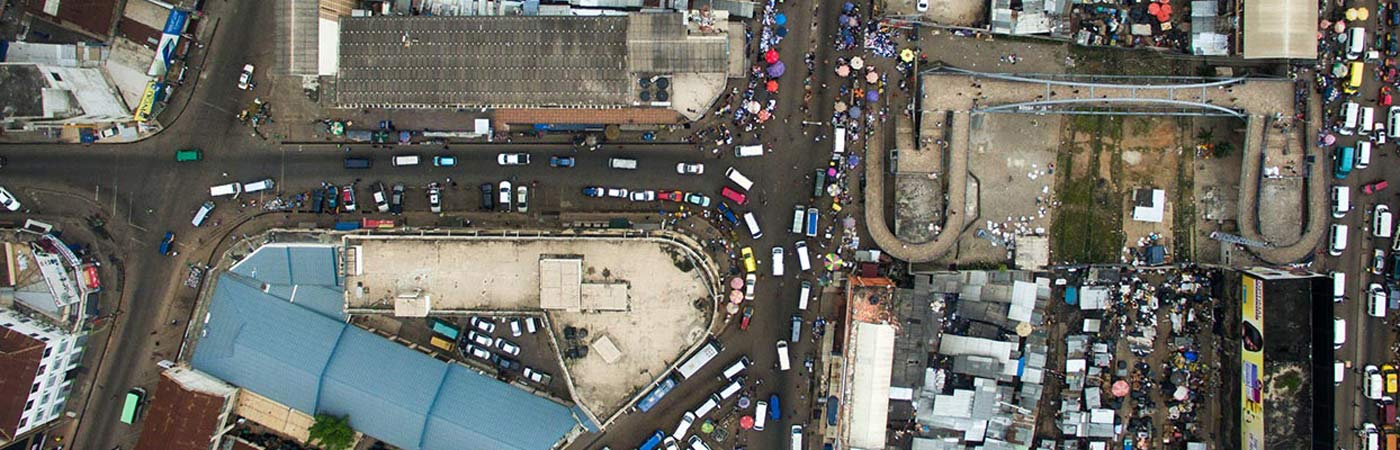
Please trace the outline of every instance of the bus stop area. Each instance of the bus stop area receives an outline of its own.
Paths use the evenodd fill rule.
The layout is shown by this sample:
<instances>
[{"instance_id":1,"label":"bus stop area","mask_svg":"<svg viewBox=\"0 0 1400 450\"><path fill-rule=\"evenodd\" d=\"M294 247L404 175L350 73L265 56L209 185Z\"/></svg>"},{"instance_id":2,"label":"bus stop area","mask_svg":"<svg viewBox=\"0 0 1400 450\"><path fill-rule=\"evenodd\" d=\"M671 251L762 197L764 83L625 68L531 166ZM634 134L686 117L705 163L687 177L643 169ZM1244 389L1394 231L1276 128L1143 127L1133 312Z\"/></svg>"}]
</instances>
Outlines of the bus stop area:
<instances>
[{"instance_id":1,"label":"bus stop area","mask_svg":"<svg viewBox=\"0 0 1400 450\"><path fill-rule=\"evenodd\" d=\"M602 422L630 404L630 400L706 336L712 321L714 292L706 262L696 259L696 252L680 241L657 237L497 236L348 236L345 241L347 311L363 315L394 316L406 322L421 314L440 318L473 315L497 317L495 335L526 344L550 342L554 345L523 345L526 354L548 351L561 361L566 373L555 373L554 388L566 381L572 398ZM505 317L538 316L549 338L540 340L512 337Z\"/></svg>"}]
</instances>

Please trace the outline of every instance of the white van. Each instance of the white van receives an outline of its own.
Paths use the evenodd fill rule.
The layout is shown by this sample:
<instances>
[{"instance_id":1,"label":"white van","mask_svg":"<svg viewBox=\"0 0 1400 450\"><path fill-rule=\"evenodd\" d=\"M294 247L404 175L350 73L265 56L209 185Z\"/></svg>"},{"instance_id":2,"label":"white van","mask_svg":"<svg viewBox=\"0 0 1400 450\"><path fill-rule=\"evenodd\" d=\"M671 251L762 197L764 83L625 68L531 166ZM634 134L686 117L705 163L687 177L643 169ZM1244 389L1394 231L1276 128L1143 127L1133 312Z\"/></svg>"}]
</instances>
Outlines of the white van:
<instances>
[{"instance_id":1,"label":"white van","mask_svg":"<svg viewBox=\"0 0 1400 450\"><path fill-rule=\"evenodd\" d=\"M756 157L764 155L764 149L762 145L742 145L735 148L735 156L740 158L749 157Z\"/></svg>"},{"instance_id":2,"label":"white van","mask_svg":"<svg viewBox=\"0 0 1400 450\"><path fill-rule=\"evenodd\" d=\"M734 167L729 167L726 171L726 177L732 182L744 191L750 190L754 182L735 169Z\"/></svg>"},{"instance_id":3,"label":"white van","mask_svg":"<svg viewBox=\"0 0 1400 450\"><path fill-rule=\"evenodd\" d=\"M724 380L731 380L744 371L752 362L746 356L742 356L724 369L721 379Z\"/></svg>"},{"instance_id":4,"label":"white van","mask_svg":"<svg viewBox=\"0 0 1400 450\"><path fill-rule=\"evenodd\" d=\"M746 212L744 215L744 220L748 229L750 232L752 239L756 240L760 239L763 235L758 223L755 215L751 212Z\"/></svg>"},{"instance_id":5,"label":"white van","mask_svg":"<svg viewBox=\"0 0 1400 450\"><path fill-rule=\"evenodd\" d=\"M691 450L711 450L711 448L703 442L699 435L692 435L688 442Z\"/></svg>"},{"instance_id":6,"label":"white van","mask_svg":"<svg viewBox=\"0 0 1400 450\"><path fill-rule=\"evenodd\" d=\"M785 254L783 248L779 246L774 246L771 252L771 264L772 276L777 277L782 277L785 273Z\"/></svg>"},{"instance_id":7,"label":"white van","mask_svg":"<svg viewBox=\"0 0 1400 450\"><path fill-rule=\"evenodd\" d=\"M1383 384L1382 376L1378 368L1373 365L1367 365L1364 370L1363 389L1363 393L1368 399L1379 400L1383 395Z\"/></svg>"},{"instance_id":8,"label":"white van","mask_svg":"<svg viewBox=\"0 0 1400 450\"><path fill-rule=\"evenodd\" d=\"M806 245L805 241L799 241L794 244L799 264L800 271L811 271L811 263L807 245Z\"/></svg>"},{"instance_id":9,"label":"white van","mask_svg":"<svg viewBox=\"0 0 1400 450\"><path fill-rule=\"evenodd\" d=\"M1334 350L1340 350L1345 343L1346 337L1346 322L1344 318L1334 317Z\"/></svg>"},{"instance_id":10,"label":"white van","mask_svg":"<svg viewBox=\"0 0 1400 450\"><path fill-rule=\"evenodd\" d=\"M1354 27L1349 29L1347 37L1346 55L1346 59L1353 60L1359 59L1364 54L1366 40L1364 27Z\"/></svg>"},{"instance_id":11,"label":"white van","mask_svg":"<svg viewBox=\"0 0 1400 450\"><path fill-rule=\"evenodd\" d=\"M846 140L846 129L842 126L835 127L833 138L833 152L836 154L843 154L845 150Z\"/></svg>"},{"instance_id":12,"label":"white van","mask_svg":"<svg viewBox=\"0 0 1400 450\"><path fill-rule=\"evenodd\" d=\"M1359 134L1368 135L1374 130L1374 108L1369 106L1365 106L1361 108L1358 126L1359 128ZM1366 143L1369 150L1369 142L1361 141Z\"/></svg>"},{"instance_id":13,"label":"white van","mask_svg":"<svg viewBox=\"0 0 1400 450\"><path fill-rule=\"evenodd\" d=\"M610 169L636 170L638 166L637 160L629 158L621 158L613 157L615 158L610 158L608 164Z\"/></svg>"},{"instance_id":14,"label":"white van","mask_svg":"<svg viewBox=\"0 0 1400 450\"><path fill-rule=\"evenodd\" d=\"M1364 140L1356 142L1356 158L1354 166L1357 169L1364 169L1370 166L1372 151L1372 142ZM1372 122L1362 122L1362 130L1365 134L1371 131L1366 129L1365 124ZM1372 108L1367 107L1362 111L1368 111ZM1366 116L1363 112L1363 121Z\"/></svg>"},{"instance_id":15,"label":"white van","mask_svg":"<svg viewBox=\"0 0 1400 450\"><path fill-rule=\"evenodd\" d=\"M1386 204L1377 204L1373 212L1373 220L1372 227L1373 235L1378 238L1391 238L1393 230L1393 215Z\"/></svg>"},{"instance_id":16,"label":"white van","mask_svg":"<svg viewBox=\"0 0 1400 450\"><path fill-rule=\"evenodd\" d=\"M393 165L397 167L414 166L418 165L420 162L420 157L417 155L397 155L393 157Z\"/></svg>"},{"instance_id":17,"label":"white van","mask_svg":"<svg viewBox=\"0 0 1400 450\"><path fill-rule=\"evenodd\" d=\"M696 409L695 414L697 419L702 418L717 407L719 404L721 399L713 393L701 406Z\"/></svg>"},{"instance_id":18,"label":"white van","mask_svg":"<svg viewBox=\"0 0 1400 450\"><path fill-rule=\"evenodd\" d=\"M791 450L804 450L803 443L803 427L800 425L793 425L791 428Z\"/></svg>"},{"instance_id":19,"label":"white van","mask_svg":"<svg viewBox=\"0 0 1400 450\"><path fill-rule=\"evenodd\" d=\"M269 178L242 185L245 193L252 193L271 189L275 187L275 184L273 180Z\"/></svg>"},{"instance_id":20,"label":"white van","mask_svg":"<svg viewBox=\"0 0 1400 450\"><path fill-rule=\"evenodd\" d=\"M215 207L215 203L212 201L205 201L195 214L192 221L192 225L199 228L207 219L209 215Z\"/></svg>"},{"instance_id":21,"label":"white van","mask_svg":"<svg viewBox=\"0 0 1400 450\"><path fill-rule=\"evenodd\" d=\"M807 281L802 281L799 293L799 310L805 311L809 302L811 291L811 284Z\"/></svg>"},{"instance_id":22,"label":"white van","mask_svg":"<svg viewBox=\"0 0 1400 450\"><path fill-rule=\"evenodd\" d=\"M791 232L795 234L802 234L803 230L805 215L805 209L803 205L796 205L794 211L794 216L792 224Z\"/></svg>"},{"instance_id":23,"label":"white van","mask_svg":"<svg viewBox=\"0 0 1400 450\"><path fill-rule=\"evenodd\" d=\"M235 182L226 184L213 186L210 189L210 195L214 197L229 195L236 196L242 193L242 184Z\"/></svg>"},{"instance_id":24,"label":"white van","mask_svg":"<svg viewBox=\"0 0 1400 450\"><path fill-rule=\"evenodd\" d=\"M1341 135L1350 135L1354 134L1358 124L1358 118L1360 110L1360 105L1352 101L1344 102L1342 110L1343 122L1342 127L1338 130Z\"/></svg>"},{"instance_id":25,"label":"white van","mask_svg":"<svg viewBox=\"0 0 1400 450\"><path fill-rule=\"evenodd\" d=\"M1347 240L1348 226L1341 224L1332 224L1329 236L1329 254L1332 256L1341 256L1347 245Z\"/></svg>"},{"instance_id":26,"label":"white van","mask_svg":"<svg viewBox=\"0 0 1400 450\"><path fill-rule=\"evenodd\" d=\"M1345 365L1342 361L1334 361L1334 385L1341 385L1344 380L1346 370Z\"/></svg>"},{"instance_id":27,"label":"white van","mask_svg":"<svg viewBox=\"0 0 1400 450\"><path fill-rule=\"evenodd\" d=\"M768 401L760 400L756 402L754 417L753 431L764 431L768 413Z\"/></svg>"},{"instance_id":28,"label":"white van","mask_svg":"<svg viewBox=\"0 0 1400 450\"><path fill-rule=\"evenodd\" d=\"M1341 302L1345 299L1346 276L1345 272L1334 271L1330 274L1333 281L1333 290L1334 302Z\"/></svg>"},{"instance_id":29,"label":"white van","mask_svg":"<svg viewBox=\"0 0 1400 450\"><path fill-rule=\"evenodd\" d=\"M1377 428L1374 424L1368 422L1363 424L1362 431L1362 435L1365 440L1365 445L1364 450L1381 450L1380 441L1380 434Z\"/></svg>"},{"instance_id":30,"label":"white van","mask_svg":"<svg viewBox=\"0 0 1400 450\"><path fill-rule=\"evenodd\" d=\"M1333 203L1332 216L1335 218L1343 218L1347 212L1351 210L1350 199L1350 188L1347 186L1334 186L1332 190L1332 199Z\"/></svg>"},{"instance_id":31,"label":"white van","mask_svg":"<svg viewBox=\"0 0 1400 450\"><path fill-rule=\"evenodd\" d=\"M742 380L735 380L729 384L718 393L719 397L723 400L727 399L742 389L743 385Z\"/></svg>"},{"instance_id":32,"label":"white van","mask_svg":"<svg viewBox=\"0 0 1400 450\"><path fill-rule=\"evenodd\" d=\"M1371 283L1368 289L1367 311L1372 317L1383 318L1386 316L1386 309L1388 305L1388 296L1384 287L1378 283Z\"/></svg>"},{"instance_id":33,"label":"white van","mask_svg":"<svg viewBox=\"0 0 1400 450\"><path fill-rule=\"evenodd\" d=\"M790 364L788 350L788 341L779 340L776 345L780 370L781 371L786 371L790 369Z\"/></svg>"}]
</instances>

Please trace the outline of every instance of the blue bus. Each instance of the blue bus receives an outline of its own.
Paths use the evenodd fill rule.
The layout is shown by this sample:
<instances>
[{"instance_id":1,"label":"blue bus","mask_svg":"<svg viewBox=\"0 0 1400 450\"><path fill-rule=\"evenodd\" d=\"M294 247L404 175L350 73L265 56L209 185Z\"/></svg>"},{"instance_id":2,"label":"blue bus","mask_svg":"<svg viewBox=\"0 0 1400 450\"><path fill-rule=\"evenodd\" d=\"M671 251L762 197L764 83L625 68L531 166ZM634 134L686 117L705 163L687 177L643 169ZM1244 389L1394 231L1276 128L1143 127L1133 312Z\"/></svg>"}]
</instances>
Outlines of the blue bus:
<instances>
[{"instance_id":1,"label":"blue bus","mask_svg":"<svg viewBox=\"0 0 1400 450\"><path fill-rule=\"evenodd\" d=\"M645 396L637 402L637 408L643 412L647 412L651 409L680 382L673 373L660 382Z\"/></svg>"},{"instance_id":2,"label":"blue bus","mask_svg":"<svg viewBox=\"0 0 1400 450\"><path fill-rule=\"evenodd\" d=\"M1353 169L1355 156L1353 147L1339 147L1334 154L1334 167L1335 165L1334 176L1338 179L1345 179Z\"/></svg>"},{"instance_id":3,"label":"blue bus","mask_svg":"<svg viewBox=\"0 0 1400 450\"><path fill-rule=\"evenodd\" d=\"M665 435L661 430L656 430L642 445L638 447L638 450L655 450L661 445Z\"/></svg>"},{"instance_id":4,"label":"blue bus","mask_svg":"<svg viewBox=\"0 0 1400 450\"><path fill-rule=\"evenodd\" d=\"M433 332L442 336L452 341L456 341L459 336L459 331L457 327L443 320L435 318L430 318L431 326Z\"/></svg>"}]
</instances>

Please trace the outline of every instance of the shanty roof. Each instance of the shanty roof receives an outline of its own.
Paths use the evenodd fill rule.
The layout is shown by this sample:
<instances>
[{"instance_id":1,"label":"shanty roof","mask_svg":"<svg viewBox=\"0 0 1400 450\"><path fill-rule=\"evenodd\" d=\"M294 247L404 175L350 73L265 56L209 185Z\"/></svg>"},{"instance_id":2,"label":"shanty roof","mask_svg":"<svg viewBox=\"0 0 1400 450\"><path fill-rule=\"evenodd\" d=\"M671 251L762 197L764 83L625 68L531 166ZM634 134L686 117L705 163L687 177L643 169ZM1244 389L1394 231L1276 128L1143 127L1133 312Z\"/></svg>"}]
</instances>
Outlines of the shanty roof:
<instances>
[{"instance_id":1,"label":"shanty roof","mask_svg":"<svg viewBox=\"0 0 1400 450\"><path fill-rule=\"evenodd\" d=\"M182 367L176 367L162 373L156 392L151 398L136 450L206 450L210 448L212 436L224 425L221 421L227 403L233 396L236 389L203 373Z\"/></svg>"},{"instance_id":2,"label":"shanty roof","mask_svg":"<svg viewBox=\"0 0 1400 450\"><path fill-rule=\"evenodd\" d=\"M1317 59L1317 40L1318 8L1316 2L1305 0L1245 0L1243 7L1244 22L1243 29L1243 58Z\"/></svg>"}]
</instances>

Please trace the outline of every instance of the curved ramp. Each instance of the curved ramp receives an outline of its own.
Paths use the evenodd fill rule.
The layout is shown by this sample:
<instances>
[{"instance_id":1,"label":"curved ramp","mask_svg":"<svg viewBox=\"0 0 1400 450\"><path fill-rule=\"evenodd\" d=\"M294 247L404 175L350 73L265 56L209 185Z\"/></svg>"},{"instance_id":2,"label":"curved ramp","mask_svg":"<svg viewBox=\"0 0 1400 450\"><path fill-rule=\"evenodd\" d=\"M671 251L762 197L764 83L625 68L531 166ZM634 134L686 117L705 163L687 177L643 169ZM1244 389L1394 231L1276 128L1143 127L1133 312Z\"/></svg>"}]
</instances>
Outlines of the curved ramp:
<instances>
[{"instance_id":1,"label":"curved ramp","mask_svg":"<svg viewBox=\"0 0 1400 450\"><path fill-rule=\"evenodd\" d=\"M871 237L880 249L898 259L910 262L926 262L935 260L948 252L959 238L966 222L964 207L967 199L967 166L970 130L970 113L966 111L955 111L952 116L949 152L948 182L947 191L946 222L942 232L932 241L917 244L904 242L898 239L890 229L885 217L884 192L885 175L884 158L865 156L867 186L864 193L866 223Z\"/></svg>"},{"instance_id":2,"label":"curved ramp","mask_svg":"<svg viewBox=\"0 0 1400 450\"><path fill-rule=\"evenodd\" d=\"M1249 249L1250 253L1264 261L1273 264L1288 264L1305 259L1316 249L1323 236L1327 221L1326 194L1327 181L1326 164L1319 164L1310 171L1305 179L1307 187L1305 201L1306 218L1301 236L1295 242L1285 243L1272 242L1276 247ZM1264 117L1252 116L1248 122L1245 151L1242 161L1240 195L1238 218L1241 235L1248 239L1269 242L1260 231L1260 222L1258 196L1263 175L1260 171L1263 165L1265 143L1264 134L1268 132ZM1305 132L1304 145L1316 161L1327 161L1326 151L1315 144L1317 140L1316 127L1309 124L1301 124ZM1314 93L1309 102L1307 117L1321 117L1320 100Z\"/></svg>"}]
</instances>

